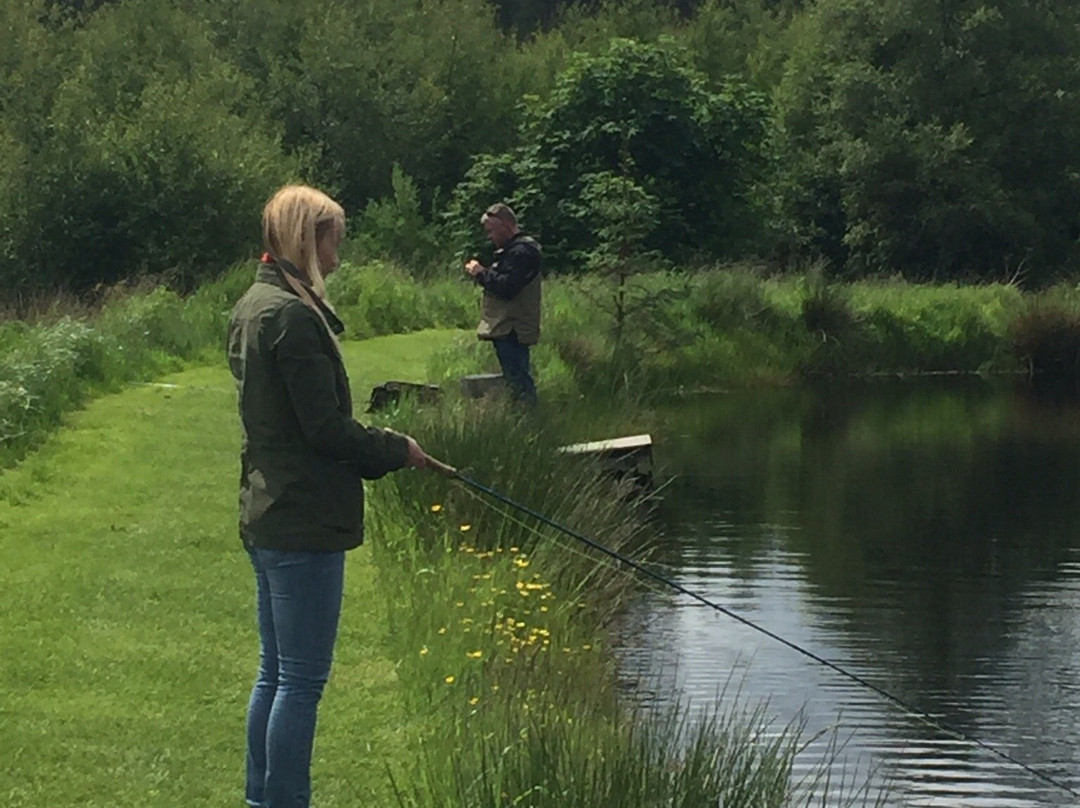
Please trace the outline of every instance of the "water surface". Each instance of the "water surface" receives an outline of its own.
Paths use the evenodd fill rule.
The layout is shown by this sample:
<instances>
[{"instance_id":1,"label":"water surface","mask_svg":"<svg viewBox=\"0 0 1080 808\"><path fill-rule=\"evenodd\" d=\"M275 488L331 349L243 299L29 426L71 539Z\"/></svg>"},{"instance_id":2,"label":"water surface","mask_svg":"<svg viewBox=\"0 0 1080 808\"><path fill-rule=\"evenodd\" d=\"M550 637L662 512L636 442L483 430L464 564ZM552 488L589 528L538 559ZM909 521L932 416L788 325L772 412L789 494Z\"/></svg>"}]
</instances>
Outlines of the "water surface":
<instances>
[{"instance_id":1,"label":"water surface","mask_svg":"<svg viewBox=\"0 0 1080 808\"><path fill-rule=\"evenodd\" d=\"M858 675L959 731L978 738L1080 791L1080 405L1039 402L978 380L863 383L816 390L753 392L699 399L672 410L655 436L659 476L672 475L661 514L666 538L657 559L674 580ZM645 592L628 614L621 652L625 674L659 682L651 696L664 701L682 697L696 710L713 705L725 683L751 701L769 699L768 712L781 725L802 715L808 734L830 729L845 745L833 767L834 777L890 783L889 806L1072 806L1076 799L988 753L906 714L873 693L753 630L671 591ZM813 768L827 751L824 738L799 757L798 774Z\"/></svg>"}]
</instances>

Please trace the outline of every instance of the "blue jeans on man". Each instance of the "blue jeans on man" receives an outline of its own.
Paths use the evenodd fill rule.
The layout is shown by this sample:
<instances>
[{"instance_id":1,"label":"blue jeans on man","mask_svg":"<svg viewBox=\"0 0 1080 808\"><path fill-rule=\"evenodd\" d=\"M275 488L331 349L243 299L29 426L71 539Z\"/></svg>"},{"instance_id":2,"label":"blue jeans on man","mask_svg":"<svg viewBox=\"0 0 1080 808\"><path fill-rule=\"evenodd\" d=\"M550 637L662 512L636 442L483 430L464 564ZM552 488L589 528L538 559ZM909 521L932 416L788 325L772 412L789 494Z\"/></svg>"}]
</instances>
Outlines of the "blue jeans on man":
<instances>
[{"instance_id":1,"label":"blue jeans on man","mask_svg":"<svg viewBox=\"0 0 1080 808\"><path fill-rule=\"evenodd\" d=\"M511 394L515 399L531 407L536 407L538 400L536 388L530 372L530 346L519 342L515 333L511 332L508 336L491 339L500 364L504 378Z\"/></svg>"},{"instance_id":2,"label":"blue jeans on man","mask_svg":"<svg viewBox=\"0 0 1080 808\"><path fill-rule=\"evenodd\" d=\"M248 550L255 571L258 627L261 646L259 670L248 707L246 801L252 808L308 808L310 800L310 767L318 704L330 670L342 601L345 552L290 552L253 548Z\"/></svg>"}]
</instances>

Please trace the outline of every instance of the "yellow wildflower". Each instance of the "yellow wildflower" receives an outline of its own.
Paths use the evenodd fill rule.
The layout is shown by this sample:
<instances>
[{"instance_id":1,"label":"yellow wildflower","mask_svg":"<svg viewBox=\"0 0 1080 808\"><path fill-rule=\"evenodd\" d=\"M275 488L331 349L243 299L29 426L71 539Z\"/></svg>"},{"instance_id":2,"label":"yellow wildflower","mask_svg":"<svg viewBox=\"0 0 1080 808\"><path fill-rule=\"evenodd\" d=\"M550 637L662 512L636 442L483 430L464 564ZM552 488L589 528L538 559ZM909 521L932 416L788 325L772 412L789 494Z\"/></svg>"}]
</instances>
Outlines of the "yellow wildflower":
<instances>
[{"instance_id":1,"label":"yellow wildflower","mask_svg":"<svg viewBox=\"0 0 1080 808\"><path fill-rule=\"evenodd\" d=\"M464 524L460 525L460 531L462 532L466 532L470 530L471 528L471 524Z\"/></svg>"},{"instance_id":2,"label":"yellow wildflower","mask_svg":"<svg viewBox=\"0 0 1080 808\"><path fill-rule=\"evenodd\" d=\"M441 511L443 506L439 503L435 503L430 506L431 513L437 513Z\"/></svg>"},{"instance_id":3,"label":"yellow wildflower","mask_svg":"<svg viewBox=\"0 0 1080 808\"><path fill-rule=\"evenodd\" d=\"M483 653L480 649L475 651L466 652L466 656L471 659L479 659L483 657Z\"/></svg>"},{"instance_id":4,"label":"yellow wildflower","mask_svg":"<svg viewBox=\"0 0 1080 808\"><path fill-rule=\"evenodd\" d=\"M449 676L446 676L444 681L448 684L453 684L455 680L455 676L451 675L447 675Z\"/></svg>"}]
</instances>

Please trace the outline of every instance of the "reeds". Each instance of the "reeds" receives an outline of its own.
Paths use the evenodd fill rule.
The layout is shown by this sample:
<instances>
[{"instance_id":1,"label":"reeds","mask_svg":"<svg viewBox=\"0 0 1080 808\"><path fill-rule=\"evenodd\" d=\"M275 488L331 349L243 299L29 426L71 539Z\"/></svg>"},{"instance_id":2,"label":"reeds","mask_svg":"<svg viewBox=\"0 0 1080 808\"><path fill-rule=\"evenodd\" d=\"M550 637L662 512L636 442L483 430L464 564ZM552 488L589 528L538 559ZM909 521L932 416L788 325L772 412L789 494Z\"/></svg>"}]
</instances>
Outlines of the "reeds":
<instances>
[{"instance_id":1,"label":"reeds","mask_svg":"<svg viewBox=\"0 0 1080 808\"><path fill-rule=\"evenodd\" d=\"M678 703L645 709L620 683L613 647L614 619L641 584L623 567L544 523L462 485L447 489L446 481L425 474L398 474L373 487L368 526L389 612L391 649L411 713L420 717L415 759L390 771L401 808L508 808L656 808L672 806L765 808L807 803L828 773L808 783L794 783L791 766L803 742L801 725L775 727L765 705L746 706L735 692L723 690L711 708L693 713ZM529 417L497 401L467 408L450 401L434 412L398 412L396 422L420 439L425 448L514 500L635 559L647 559L658 538L645 509L597 465L558 453L558 445L581 428L566 409ZM630 416L616 416L615 430L639 427Z\"/></svg>"}]
</instances>

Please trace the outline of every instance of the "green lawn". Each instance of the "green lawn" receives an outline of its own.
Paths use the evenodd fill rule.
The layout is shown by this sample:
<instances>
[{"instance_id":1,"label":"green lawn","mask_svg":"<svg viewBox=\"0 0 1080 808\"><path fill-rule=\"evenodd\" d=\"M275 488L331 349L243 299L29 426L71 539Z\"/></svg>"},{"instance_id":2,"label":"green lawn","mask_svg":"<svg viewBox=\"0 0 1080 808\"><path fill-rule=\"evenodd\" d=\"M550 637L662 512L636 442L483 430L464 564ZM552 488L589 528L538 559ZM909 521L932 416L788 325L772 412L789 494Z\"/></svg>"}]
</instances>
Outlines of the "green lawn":
<instances>
[{"instance_id":1,"label":"green lawn","mask_svg":"<svg viewBox=\"0 0 1080 808\"><path fill-rule=\"evenodd\" d=\"M26 462L0 476L0 681L0 803L6 806L242 806L243 716L257 657L250 569L235 532L239 434L234 389L223 365L193 369L160 380L167 386L140 386L92 402ZM349 554L344 612L334 671L324 698L313 773L319 807L390 805L386 765L407 755L408 724L393 665L384 654L386 623L367 547ZM428 357L460 331L429 331L344 345L359 412L374 384L390 379L422 380Z\"/></svg>"}]
</instances>

